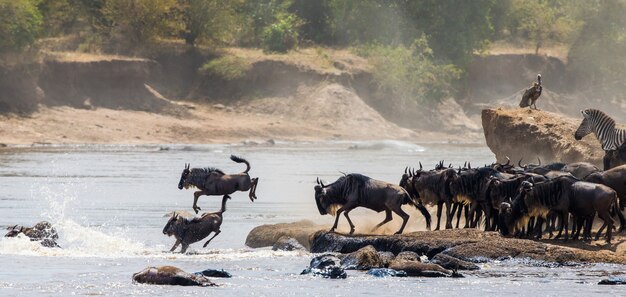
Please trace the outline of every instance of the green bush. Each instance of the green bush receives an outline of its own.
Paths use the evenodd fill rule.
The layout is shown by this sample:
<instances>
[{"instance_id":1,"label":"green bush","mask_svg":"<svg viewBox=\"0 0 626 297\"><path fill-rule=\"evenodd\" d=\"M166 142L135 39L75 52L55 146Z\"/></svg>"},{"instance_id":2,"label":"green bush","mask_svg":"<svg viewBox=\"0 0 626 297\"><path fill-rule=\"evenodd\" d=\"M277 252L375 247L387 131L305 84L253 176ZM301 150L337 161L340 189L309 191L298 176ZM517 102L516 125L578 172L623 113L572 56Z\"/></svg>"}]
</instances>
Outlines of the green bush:
<instances>
[{"instance_id":1,"label":"green bush","mask_svg":"<svg viewBox=\"0 0 626 297\"><path fill-rule=\"evenodd\" d=\"M301 23L295 15L286 13L277 15L277 21L263 30L262 39L262 46L265 52L276 52L285 53L298 45L298 29Z\"/></svg>"},{"instance_id":2,"label":"green bush","mask_svg":"<svg viewBox=\"0 0 626 297\"><path fill-rule=\"evenodd\" d=\"M428 46L426 38L422 36L409 47L401 46L373 45L357 49L357 54L365 56L373 66L373 79L382 94L393 94L392 104L402 107L408 103L433 104L452 94L453 90L452 83L459 78L460 72L453 64L439 64L434 61L431 50Z\"/></svg>"},{"instance_id":3,"label":"green bush","mask_svg":"<svg viewBox=\"0 0 626 297\"><path fill-rule=\"evenodd\" d=\"M250 68L250 65L245 59L234 56L223 56L216 59L214 59L206 63L199 69L200 73L207 75L211 75L215 76L220 77L227 80L232 80L242 78Z\"/></svg>"},{"instance_id":4,"label":"green bush","mask_svg":"<svg viewBox=\"0 0 626 297\"><path fill-rule=\"evenodd\" d=\"M20 50L34 43L40 31L42 22L42 17L36 6L36 1L26 0L0 0L0 52L15 51Z\"/></svg>"}]
</instances>

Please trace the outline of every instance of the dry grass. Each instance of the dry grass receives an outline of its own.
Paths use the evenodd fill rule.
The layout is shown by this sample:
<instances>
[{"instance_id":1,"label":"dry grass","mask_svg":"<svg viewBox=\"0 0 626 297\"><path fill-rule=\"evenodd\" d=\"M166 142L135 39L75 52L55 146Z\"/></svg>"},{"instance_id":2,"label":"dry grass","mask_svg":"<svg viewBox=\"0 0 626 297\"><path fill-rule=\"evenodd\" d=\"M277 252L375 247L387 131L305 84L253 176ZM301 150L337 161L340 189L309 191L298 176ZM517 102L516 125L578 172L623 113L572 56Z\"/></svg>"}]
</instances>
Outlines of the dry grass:
<instances>
[{"instance_id":1,"label":"dry grass","mask_svg":"<svg viewBox=\"0 0 626 297\"><path fill-rule=\"evenodd\" d=\"M532 44L524 45L523 46L506 42L499 41L492 43L490 47L486 50L485 54L490 55L515 54L535 54L535 48ZM539 49L539 55L554 57L566 63L569 50L569 46L562 44L554 44L552 45L548 45Z\"/></svg>"},{"instance_id":2,"label":"dry grass","mask_svg":"<svg viewBox=\"0 0 626 297\"><path fill-rule=\"evenodd\" d=\"M116 55L94 54L90 53L76 52L64 52L46 51L43 52L45 59L50 59L55 61L64 62L76 62L87 63L91 62L112 61L146 61L147 59L132 57Z\"/></svg>"},{"instance_id":3,"label":"dry grass","mask_svg":"<svg viewBox=\"0 0 626 297\"><path fill-rule=\"evenodd\" d=\"M351 53L349 49L336 49L320 47L310 47L291 51L286 54L280 54L264 53L261 49L245 48L225 48L224 52L247 60L251 63L262 61L278 61L295 65L302 69L309 69L317 72L337 75L346 72L355 73L370 70L370 66L366 59L357 56Z\"/></svg>"}]
</instances>

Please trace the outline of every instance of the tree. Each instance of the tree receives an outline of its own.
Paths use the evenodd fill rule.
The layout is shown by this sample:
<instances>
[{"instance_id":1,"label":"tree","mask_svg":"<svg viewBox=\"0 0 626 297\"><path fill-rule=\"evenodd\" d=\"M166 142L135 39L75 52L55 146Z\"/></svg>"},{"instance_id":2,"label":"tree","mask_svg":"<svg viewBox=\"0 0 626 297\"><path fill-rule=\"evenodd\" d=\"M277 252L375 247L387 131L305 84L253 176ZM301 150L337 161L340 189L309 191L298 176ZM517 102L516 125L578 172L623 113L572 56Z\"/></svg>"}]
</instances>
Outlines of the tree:
<instances>
[{"instance_id":1,"label":"tree","mask_svg":"<svg viewBox=\"0 0 626 297\"><path fill-rule=\"evenodd\" d=\"M201 0L178 0L179 20L182 25L180 31L180 35L188 45L195 45L198 39L216 42L222 41L228 37L237 23L237 19L236 10L242 5L241 1L202 0Z\"/></svg>"},{"instance_id":2,"label":"tree","mask_svg":"<svg viewBox=\"0 0 626 297\"><path fill-rule=\"evenodd\" d=\"M0 52L13 51L18 51L34 43L40 31L42 22L42 17L38 10L34 1L26 0L0 0Z\"/></svg>"},{"instance_id":3,"label":"tree","mask_svg":"<svg viewBox=\"0 0 626 297\"><path fill-rule=\"evenodd\" d=\"M135 49L150 43L167 31L170 19L168 14L174 6L176 0L106 0L101 10L104 17L110 23L110 27L104 30L110 30L107 34L117 43L122 43L122 49Z\"/></svg>"}]
</instances>

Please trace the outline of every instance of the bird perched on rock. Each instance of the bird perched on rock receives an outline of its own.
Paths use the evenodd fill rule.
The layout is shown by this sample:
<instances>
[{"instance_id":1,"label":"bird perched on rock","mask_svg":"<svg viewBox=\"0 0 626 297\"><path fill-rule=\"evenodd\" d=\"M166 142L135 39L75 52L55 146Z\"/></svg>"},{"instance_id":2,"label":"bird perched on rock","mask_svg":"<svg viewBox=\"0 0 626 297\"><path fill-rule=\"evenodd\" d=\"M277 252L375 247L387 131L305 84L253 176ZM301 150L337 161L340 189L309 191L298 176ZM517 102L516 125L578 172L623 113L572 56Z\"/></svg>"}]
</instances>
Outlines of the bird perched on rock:
<instances>
[{"instance_id":1,"label":"bird perched on rock","mask_svg":"<svg viewBox=\"0 0 626 297\"><path fill-rule=\"evenodd\" d=\"M534 82L532 86L530 88L526 89L522 97L521 101L519 105L521 108L528 107L532 108L534 105L534 109L537 109L536 104L535 104L537 100L540 96L542 92L541 75L542 74L538 74L537 77L537 82Z\"/></svg>"}]
</instances>

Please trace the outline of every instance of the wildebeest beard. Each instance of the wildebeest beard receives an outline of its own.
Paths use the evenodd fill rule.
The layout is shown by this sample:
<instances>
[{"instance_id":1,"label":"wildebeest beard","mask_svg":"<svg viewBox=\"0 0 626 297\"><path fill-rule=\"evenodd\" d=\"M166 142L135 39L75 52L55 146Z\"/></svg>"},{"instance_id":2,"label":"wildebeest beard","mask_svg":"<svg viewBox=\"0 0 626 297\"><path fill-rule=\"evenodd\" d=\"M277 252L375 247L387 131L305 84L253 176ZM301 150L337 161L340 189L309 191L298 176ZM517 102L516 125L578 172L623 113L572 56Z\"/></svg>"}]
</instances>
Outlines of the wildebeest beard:
<instances>
[{"instance_id":1,"label":"wildebeest beard","mask_svg":"<svg viewBox=\"0 0 626 297\"><path fill-rule=\"evenodd\" d=\"M366 177L359 174L351 174L351 179L346 178L346 176L343 176L333 183L324 187L319 196L316 192L316 202L318 202L318 210L321 206L329 215L335 216L338 209L346 203L346 197L354 191L362 190L365 187L359 186L365 182ZM323 214L320 208L320 214Z\"/></svg>"}]
</instances>

